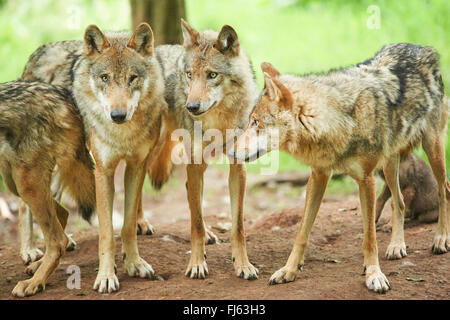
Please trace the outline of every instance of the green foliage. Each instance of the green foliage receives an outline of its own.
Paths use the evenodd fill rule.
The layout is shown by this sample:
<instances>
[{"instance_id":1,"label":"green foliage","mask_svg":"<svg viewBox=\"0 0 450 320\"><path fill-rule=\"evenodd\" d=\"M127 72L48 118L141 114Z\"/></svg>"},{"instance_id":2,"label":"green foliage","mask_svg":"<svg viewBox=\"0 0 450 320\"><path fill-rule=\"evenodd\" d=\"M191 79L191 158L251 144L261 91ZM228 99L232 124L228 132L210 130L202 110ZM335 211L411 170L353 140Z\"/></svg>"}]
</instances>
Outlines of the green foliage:
<instances>
[{"instance_id":1,"label":"green foliage","mask_svg":"<svg viewBox=\"0 0 450 320\"><path fill-rule=\"evenodd\" d=\"M111 0L70 0L66 1L54 0L31 0L25 1L5 0L0 3L0 82L12 81L20 77L24 67L31 53L44 43L63 40L82 39L86 26L90 24L96 24L104 31L129 29L131 25L131 9L128 0L117 1Z\"/></svg>"}]
</instances>

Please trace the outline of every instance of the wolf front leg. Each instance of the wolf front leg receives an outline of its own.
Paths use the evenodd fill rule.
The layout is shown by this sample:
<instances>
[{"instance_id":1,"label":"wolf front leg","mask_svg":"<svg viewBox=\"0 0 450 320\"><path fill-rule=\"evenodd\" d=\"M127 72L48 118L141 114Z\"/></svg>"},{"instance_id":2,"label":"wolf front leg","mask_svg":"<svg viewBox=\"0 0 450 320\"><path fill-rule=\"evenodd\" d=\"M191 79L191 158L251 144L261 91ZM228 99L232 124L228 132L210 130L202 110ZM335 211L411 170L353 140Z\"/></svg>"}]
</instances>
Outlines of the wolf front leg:
<instances>
[{"instance_id":1,"label":"wolf front leg","mask_svg":"<svg viewBox=\"0 0 450 320\"><path fill-rule=\"evenodd\" d=\"M100 161L96 159L95 176L97 207L99 226L99 270L93 288L100 293L110 293L119 290L119 282L115 272L115 244L113 230L112 218L114 191L114 176L115 168L117 163L106 167Z\"/></svg>"},{"instance_id":2,"label":"wolf front leg","mask_svg":"<svg viewBox=\"0 0 450 320\"><path fill-rule=\"evenodd\" d=\"M381 271L378 259L378 253L376 239L375 214L375 199L376 195L375 188L375 178L372 170L363 177L356 180L359 186L360 199L363 219L364 238L363 243L364 264L366 275L366 285L369 289L379 293L386 293L390 288L389 282L385 276Z\"/></svg>"},{"instance_id":3,"label":"wolf front leg","mask_svg":"<svg viewBox=\"0 0 450 320\"><path fill-rule=\"evenodd\" d=\"M137 244L137 215L139 203L141 199L143 185L146 172L145 161L127 161L127 164L125 174L125 211L124 222L121 233L122 245L122 251L126 269L129 276L153 279L155 273L150 264L140 257Z\"/></svg>"},{"instance_id":4,"label":"wolf front leg","mask_svg":"<svg viewBox=\"0 0 450 320\"><path fill-rule=\"evenodd\" d=\"M229 183L230 198L232 218L232 231L231 235L232 259L236 275L247 280L254 280L258 278L259 271L250 263L247 255L245 235L244 224L244 202L246 183L246 169L244 164L230 164Z\"/></svg>"},{"instance_id":5,"label":"wolf front leg","mask_svg":"<svg viewBox=\"0 0 450 320\"><path fill-rule=\"evenodd\" d=\"M304 212L293 248L285 266L273 274L270 280L269 284L277 284L290 282L295 280L304 263L304 257L310 233L321 203L327 185L331 174L330 172L323 172L313 168L307 185L305 207Z\"/></svg>"},{"instance_id":6,"label":"wolf front leg","mask_svg":"<svg viewBox=\"0 0 450 320\"><path fill-rule=\"evenodd\" d=\"M205 245L205 230L202 212L203 183L204 173L208 164L188 164L186 168L187 170L187 180L186 185L188 201L190 209L191 221L191 254L189 263L185 275L193 279L204 279L208 274L208 270L206 262Z\"/></svg>"}]
</instances>

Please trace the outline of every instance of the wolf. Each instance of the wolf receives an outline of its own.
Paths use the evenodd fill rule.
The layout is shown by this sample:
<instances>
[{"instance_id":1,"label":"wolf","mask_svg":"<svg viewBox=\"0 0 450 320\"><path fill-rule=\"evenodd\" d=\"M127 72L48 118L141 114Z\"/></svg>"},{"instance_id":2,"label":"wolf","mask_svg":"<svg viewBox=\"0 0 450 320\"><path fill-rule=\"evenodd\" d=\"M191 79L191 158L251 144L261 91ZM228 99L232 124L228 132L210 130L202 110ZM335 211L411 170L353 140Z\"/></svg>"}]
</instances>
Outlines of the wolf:
<instances>
[{"instance_id":1,"label":"wolf","mask_svg":"<svg viewBox=\"0 0 450 320\"><path fill-rule=\"evenodd\" d=\"M122 241L122 250L126 270L129 275L144 278L153 278L154 272L150 264L139 256L136 237L138 226L137 216L141 200L141 194L147 163L156 149L163 126L164 115L167 111L167 105L164 99L164 82L160 66L154 54L154 39L151 27L145 23L138 26L132 35L125 32L112 32L104 34L96 25L87 26L83 41L70 41L45 45L39 48L31 57L22 75L23 79L33 79L65 86L71 91L82 116L87 138L87 145L96 163L95 168L97 207L99 222L99 271L93 288L102 294L119 290L119 284L115 271L115 245L111 218L114 193L114 173L119 161L124 160L126 164L125 179L125 207L124 224L121 231ZM140 221L141 232L150 233L151 227L144 221Z\"/></svg>"},{"instance_id":2,"label":"wolf","mask_svg":"<svg viewBox=\"0 0 450 320\"><path fill-rule=\"evenodd\" d=\"M182 142L188 159L186 167L187 173L186 186L191 217L191 255L185 275L194 279L204 279L208 274L205 250L205 240L208 236L203 220L202 202L204 173L208 166L208 159L202 156L207 147L212 147L216 152L214 156L226 155L226 141L214 141L210 143L204 140L197 143L195 139L195 127L200 125L202 133L214 128L224 138L228 129L243 129L247 127L251 111L259 94L250 60L241 46L237 33L231 26L226 25L218 32L208 30L199 32L182 19L183 45L161 46L157 48L157 55L162 63L166 86L166 100L169 106L166 137L159 154L149 168L149 175L154 185L159 186L164 184L168 177L173 164L172 157L177 148L178 141L173 139L173 132L181 128L188 132L189 137ZM236 275L245 279L258 279L258 270L249 262L245 242L243 217L246 180L245 164L230 162L229 185L233 228L231 234L232 258ZM196 158L200 153L200 159Z\"/></svg>"},{"instance_id":3,"label":"wolf","mask_svg":"<svg viewBox=\"0 0 450 320\"><path fill-rule=\"evenodd\" d=\"M71 91L73 90L74 74L75 67L78 65L79 60L83 58L84 42L79 40L72 40L49 43L45 44L39 47L30 57L20 78L26 80L39 81L64 87ZM27 205L20 200L19 209L19 227L21 242L20 256L26 265L39 259L44 254L36 246L33 235L32 222L32 215ZM138 214L138 225L137 234L152 235L155 231L153 227L144 217L141 205ZM55 169L55 177L52 183L52 190L54 190L55 196L60 200L63 194L64 188L58 180L58 173ZM69 244L67 250L75 250L76 244L69 236Z\"/></svg>"},{"instance_id":4,"label":"wolf","mask_svg":"<svg viewBox=\"0 0 450 320\"><path fill-rule=\"evenodd\" d=\"M27 268L27 274L35 274L31 279L19 282L12 291L13 296L21 297L33 295L44 289L48 278L57 266L60 258L66 251L68 239L63 231L69 214L53 197L51 189L51 180L54 167L58 166L60 182L65 185L68 192L76 201L83 216L89 217L96 207L94 167L86 146L86 139L80 114L74 103L71 93L63 87L37 82L16 81L0 84L0 172L9 191L18 196L28 205L43 232L47 249L41 260L35 262Z\"/></svg>"},{"instance_id":5,"label":"wolf","mask_svg":"<svg viewBox=\"0 0 450 320\"><path fill-rule=\"evenodd\" d=\"M437 182L439 193L439 221L431 250L437 254L447 252L450 248L449 212L450 198L450 185L447 180L444 155L445 132L448 119L448 101L445 97L438 55L434 48L402 43L385 46L372 58L354 66L331 71L325 74L311 74L302 76L282 75L269 63L263 63L261 67L264 75L265 87L252 114L249 127L236 143L236 148L228 153L242 161L257 158L260 153L268 152L277 147L291 154L312 167L312 174L308 182L304 213L293 249L285 266L272 275L269 283L274 284L294 281L304 263L304 257L309 235L330 176L333 171L346 173L356 181L359 187L364 235L363 246L366 286L375 292L384 293L391 288L379 265L375 225L375 184L374 171L381 167L392 195L393 209L392 222L392 237L386 252L387 259L395 259L407 256L403 228L405 205L400 188L398 175L400 158L409 152L421 142L429 161ZM279 143L272 143L276 137Z\"/></svg>"},{"instance_id":6,"label":"wolf","mask_svg":"<svg viewBox=\"0 0 450 320\"><path fill-rule=\"evenodd\" d=\"M422 223L430 223L438 221L439 209L439 204L438 187L431 168L421 159L413 153L412 153L401 159L399 170L399 182L405 205L405 219L417 220ZM376 223L378 222L385 204L391 198L391 193L388 186L385 184L381 193L377 199L376 206ZM385 179L383 174L380 170L380 175L384 181Z\"/></svg>"},{"instance_id":7,"label":"wolf","mask_svg":"<svg viewBox=\"0 0 450 320\"><path fill-rule=\"evenodd\" d=\"M94 289L101 293L110 293L119 289L119 283L115 271L115 245L112 222L112 208L114 197L114 172L120 160L126 161L125 179L125 204L124 223L121 231L122 251L125 267L129 276L153 279L154 272L150 264L140 257L137 245L137 216L145 174L146 164L158 143L164 115L167 111L167 105L164 99L164 82L160 66L154 55L154 39L151 27L145 23L141 23L130 38L127 33L112 33L105 36L96 25L88 26L85 33L83 55L76 63L73 69L72 92L82 117L85 126L89 148L95 160L95 170L97 209L99 224L99 257L100 261L98 274L94 284Z\"/></svg>"}]
</instances>

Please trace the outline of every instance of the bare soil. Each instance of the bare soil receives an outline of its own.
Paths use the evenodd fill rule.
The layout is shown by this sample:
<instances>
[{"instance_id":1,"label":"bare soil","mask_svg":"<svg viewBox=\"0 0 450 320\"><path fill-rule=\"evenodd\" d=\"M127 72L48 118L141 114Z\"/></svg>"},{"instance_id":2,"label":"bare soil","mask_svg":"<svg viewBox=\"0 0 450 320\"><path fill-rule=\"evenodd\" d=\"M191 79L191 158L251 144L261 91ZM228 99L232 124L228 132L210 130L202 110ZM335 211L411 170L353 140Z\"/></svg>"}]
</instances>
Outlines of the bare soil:
<instances>
[{"instance_id":1,"label":"bare soil","mask_svg":"<svg viewBox=\"0 0 450 320\"><path fill-rule=\"evenodd\" d=\"M96 227L87 225L74 214L69 221L69 231L77 244L76 250L65 254L59 266L49 280L45 291L27 299L78 299L82 300L117 299L306 299L415 299L449 300L450 295L450 281L449 276L450 254L432 255L431 248L436 224L408 224L405 231L408 256L401 260L388 261L383 257L390 238L390 232L378 231L377 236L381 268L390 281L392 289L384 295L375 294L367 290L364 284L362 246L362 221L358 196L326 196L322 205L311 235L304 268L295 282L273 286L268 286L269 276L285 264L293 244L304 205L304 188L294 189L284 184L256 190L248 189L246 200L246 217L247 247L250 260L260 271L259 280L247 281L235 276L231 258L230 231L222 229L230 220L226 170L211 168L206 173L204 213L206 221L220 239L220 244L207 245L207 260L210 273L206 280L193 280L185 277L184 272L189 259L189 213L186 198L183 170L177 171L173 180L161 193L146 195L143 200L146 215L157 231L153 236L138 236L140 254L164 280L146 280L128 277L121 260L120 228L116 232L118 277L120 282L120 291L105 296L92 290L98 264ZM3 220L0 228L0 299L12 299L11 292L17 282L26 279L25 269L18 255L17 224ZM70 265L78 265L81 270L81 289L69 290L66 285L69 275L65 272ZM119 183L117 189L116 212L122 212L123 195ZM391 207L387 205L381 219L388 224ZM249 176L249 186L260 178L256 176ZM115 214L115 219L120 227L120 214ZM39 238L38 245L43 250L43 241ZM8 202L15 202L8 197Z\"/></svg>"}]
</instances>

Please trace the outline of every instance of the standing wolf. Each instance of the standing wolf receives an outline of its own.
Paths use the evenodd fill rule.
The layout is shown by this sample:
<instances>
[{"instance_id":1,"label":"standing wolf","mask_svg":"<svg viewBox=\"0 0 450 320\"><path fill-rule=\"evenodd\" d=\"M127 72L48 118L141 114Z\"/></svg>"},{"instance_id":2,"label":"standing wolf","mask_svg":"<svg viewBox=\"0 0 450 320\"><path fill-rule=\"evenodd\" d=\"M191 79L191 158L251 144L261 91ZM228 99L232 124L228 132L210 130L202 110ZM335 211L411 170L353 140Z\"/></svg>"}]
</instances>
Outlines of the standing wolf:
<instances>
[{"instance_id":1,"label":"standing wolf","mask_svg":"<svg viewBox=\"0 0 450 320\"><path fill-rule=\"evenodd\" d=\"M42 259L30 265L27 269L27 274L35 274L31 279L19 282L13 290L13 295L20 297L32 295L45 288L47 279L57 266L60 258L65 252L69 240L63 232L69 213L54 200L51 188L52 173L57 164L59 170L59 179L76 201L84 217L90 216L95 207L95 182L92 162L88 152L81 118L70 93L67 89L38 82L16 81L0 85L0 170L6 185L11 192L20 197L31 209L44 234L46 251Z\"/></svg>"},{"instance_id":2,"label":"standing wolf","mask_svg":"<svg viewBox=\"0 0 450 320\"><path fill-rule=\"evenodd\" d=\"M188 158L186 185L191 216L191 254L186 274L192 278L204 278L208 273L205 252L205 237L207 236L203 220L202 203L204 173L208 165L207 160L203 156L207 145L215 149L216 157L225 150L225 141L195 141L195 127L201 126L201 134L212 128L225 138L227 129L246 129L250 114L258 95L258 91L249 59L241 47L235 30L229 26L224 26L219 33L212 31L198 32L182 19L182 28L185 46L162 46L158 48L166 78L166 100L169 104L169 111L166 140L157 159L152 165L149 173L154 185L164 184L172 165L171 157L176 144L171 136L175 129L182 128L189 133L189 138L183 141ZM246 178L245 164L230 163L229 185L233 226L231 235L232 255L236 275L248 279L257 279L258 271L248 260L245 243L243 213Z\"/></svg>"},{"instance_id":3,"label":"standing wolf","mask_svg":"<svg viewBox=\"0 0 450 320\"><path fill-rule=\"evenodd\" d=\"M123 259L128 275L149 278L153 277L154 272L151 266L139 256L137 244L137 214L145 175L146 161L158 142L163 115L168 107L164 99L164 85L160 67L154 56L154 40L152 31L149 25L144 23L138 26L131 38L126 34L117 33L106 36L95 26L90 26L86 29L84 44L84 57L78 61L73 74L73 94L82 116L85 125L89 147L96 161L95 170L97 208L99 223L99 271L93 288L102 293L116 291L120 287L115 272L115 245L112 221L112 209L114 194L114 172L120 160L126 160L125 183L125 207L124 222L121 233Z\"/></svg>"},{"instance_id":4,"label":"standing wolf","mask_svg":"<svg viewBox=\"0 0 450 320\"><path fill-rule=\"evenodd\" d=\"M363 248L367 287L377 292L386 292L389 288L389 283L379 266L375 226L375 186L374 171L378 166L382 168L393 199L392 237L386 253L388 259L400 258L406 255L403 227L405 206L399 185L398 175L400 156L408 153L421 142L429 160L439 188L439 221L432 249L434 253L446 253L450 248L449 209L450 203L450 185L446 178L444 151L444 139L448 116L448 104L445 98L438 56L433 48L409 44L396 44L383 47L373 58L355 66L320 75L314 74L298 77L290 75L282 75L269 63L262 63L265 81L265 88L252 115L251 125L238 142L238 152L233 154L242 160L257 157L260 152L270 151L271 144L257 145L258 139L273 138L274 133L256 135L256 129L278 129L279 147L312 166L312 174L308 183L304 214L294 246L286 265L271 277L270 284L294 281L304 262L304 256L310 232L330 176L333 171L340 171L348 174L355 179L359 186L364 232ZM245 145L246 139L251 142Z\"/></svg>"},{"instance_id":5,"label":"standing wolf","mask_svg":"<svg viewBox=\"0 0 450 320\"><path fill-rule=\"evenodd\" d=\"M119 160L126 160L125 180L125 212L122 230L122 249L126 270L129 275L150 278L155 274L152 267L139 256L137 244L137 217L146 165L150 154L154 152L162 127L162 119L167 110L167 105L164 99L164 83L160 67L154 55L154 40L152 30L148 24L140 24L132 36L126 33L109 33L105 35L95 26L90 26L86 29L84 42L72 41L46 45L40 48L33 54L24 71L23 78L34 79L63 85L71 89L82 116L87 136L88 146L96 162L95 170L97 206L99 221L99 256L100 262L98 275L93 288L103 293L119 290L119 283L115 273L115 247L112 222L112 209L114 194L114 173ZM140 224L142 233L150 229L148 225Z\"/></svg>"}]
</instances>

